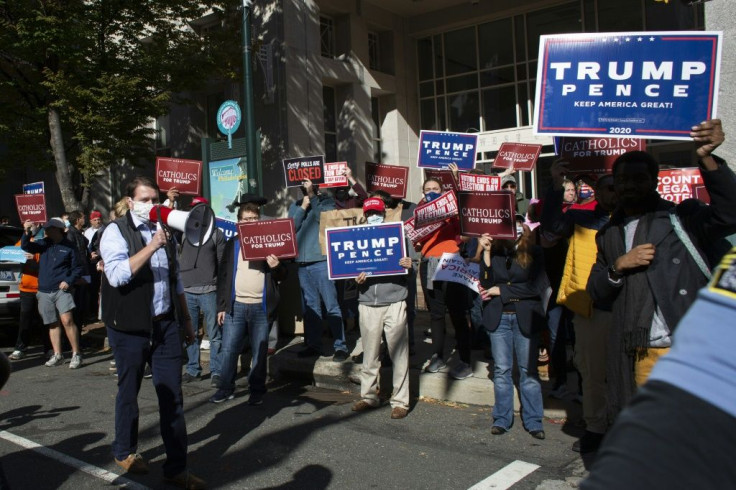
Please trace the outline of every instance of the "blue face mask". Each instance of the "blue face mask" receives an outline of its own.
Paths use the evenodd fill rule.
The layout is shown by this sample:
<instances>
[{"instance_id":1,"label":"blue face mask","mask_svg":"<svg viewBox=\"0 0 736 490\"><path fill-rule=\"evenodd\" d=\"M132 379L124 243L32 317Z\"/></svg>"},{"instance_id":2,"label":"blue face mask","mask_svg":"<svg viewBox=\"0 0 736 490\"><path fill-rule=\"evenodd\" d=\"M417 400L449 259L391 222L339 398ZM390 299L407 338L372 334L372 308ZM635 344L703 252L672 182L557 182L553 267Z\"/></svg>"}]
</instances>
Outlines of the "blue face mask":
<instances>
[{"instance_id":1,"label":"blue face mask","mask_svg":"<svg viewBox=\"0 0 736 490\"><path fill-rule=\"evenodd\" d=\"M429 193L425 193L425 200L428 202L430 202L436 199L441 195L440 193L432 192L427 192Z\"/></svg>"},{"instance_id":2,"label":"blue face mask","mask_svg":"<svg viewBox=\"0 0 736 490\"><path fill-rule=\"evenodd\" d=\"M370 225L375 225L383 223L384 218L382 215L378 214L373 214L366 217L366 223Z\"/></svg>"},{"instance_id":3,"label":"blue face mask","mask_svg":"<svg viewBox=\"0 0 736 490\"><path fill-rule=\"evenodd\" d=\"M65 220L64 223L66 228L70 228L71 227L71 223L67 220Z\"/></svg>"},{"instance_id":4,"label":"blue face mask","mask_svg":"<svg viewBox=\"0 0 736 490\"><path fill-rule=\"evenodd\" d=\"M585 200L590 198L594 196L594 192L592 189L580 188L578 191L578 198L582 200Z\"/></svg>"}]
</instances>

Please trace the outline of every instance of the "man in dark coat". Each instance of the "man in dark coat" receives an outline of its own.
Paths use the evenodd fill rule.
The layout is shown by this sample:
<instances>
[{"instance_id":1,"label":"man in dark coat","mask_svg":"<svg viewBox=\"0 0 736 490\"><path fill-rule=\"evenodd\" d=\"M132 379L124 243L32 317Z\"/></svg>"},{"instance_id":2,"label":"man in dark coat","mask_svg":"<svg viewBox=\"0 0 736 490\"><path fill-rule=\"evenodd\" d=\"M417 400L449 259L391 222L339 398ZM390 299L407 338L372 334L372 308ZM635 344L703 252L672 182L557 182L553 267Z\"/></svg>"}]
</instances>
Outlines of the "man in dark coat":
<instances>
[{"instance_id":1,"label":"man in dark coat","mask_svg":"<svg viewBox=\"0 0 736 490\"><path fill-rule=\"evenodd\" d=\"M736 230L736 177L723 160L711 154L725 140L720 120L713 119L693 127L690 135L696 143L700 169L705 186L711 197L711 206L706 206L690 199L678 205L662 199L657 192L659 164L646 152L628 152L617 159L613 166L614 186L620 203L610 221L597 235L598 255L586 288L595 302L613 302L613 323L610 336L607 374L609 415L615 416L649 375L656 361L670 350L671 336L677 324L695 299L697 291L706 284L710 269L718 258L717 246L722 239Z\"/></svg>"}]
</instances>

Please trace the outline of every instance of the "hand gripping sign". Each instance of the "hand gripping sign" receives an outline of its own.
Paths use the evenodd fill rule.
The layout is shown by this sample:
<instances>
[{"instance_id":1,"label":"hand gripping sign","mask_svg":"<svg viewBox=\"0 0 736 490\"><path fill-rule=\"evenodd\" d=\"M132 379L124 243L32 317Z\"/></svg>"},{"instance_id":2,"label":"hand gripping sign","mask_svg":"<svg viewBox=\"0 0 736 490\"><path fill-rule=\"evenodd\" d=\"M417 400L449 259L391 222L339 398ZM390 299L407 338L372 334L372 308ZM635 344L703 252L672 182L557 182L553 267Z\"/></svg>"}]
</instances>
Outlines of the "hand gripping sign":
<instances>
[{"instance_id":1,"label":"hand gripping sign","mask_svg":"<svg viewBox=\"0 0 736 490\"><path fill-rule=\"evenodd\" d=\"M400 259L406 256L406 248L403 233L403 222L374 225L368 225L348 227L330 228L325 230L327 248L328 270L329 279L339 279L354 278L364 272L370 276L399 275L406 274L407 270L399 265Z\"/></svg>"},{"instance_id":2,"label":"hand gripping sign","mask_svg":"<svg viewBox=\"0 0 736 490\"><path fill-rule=\"evenodd\" d=\"M691 127L716 116L721 50L721 32L636 32L568 34L541 36L540 43L535 104L534 134L628 137L689 140Z\"/></svg>"}]
</instances>

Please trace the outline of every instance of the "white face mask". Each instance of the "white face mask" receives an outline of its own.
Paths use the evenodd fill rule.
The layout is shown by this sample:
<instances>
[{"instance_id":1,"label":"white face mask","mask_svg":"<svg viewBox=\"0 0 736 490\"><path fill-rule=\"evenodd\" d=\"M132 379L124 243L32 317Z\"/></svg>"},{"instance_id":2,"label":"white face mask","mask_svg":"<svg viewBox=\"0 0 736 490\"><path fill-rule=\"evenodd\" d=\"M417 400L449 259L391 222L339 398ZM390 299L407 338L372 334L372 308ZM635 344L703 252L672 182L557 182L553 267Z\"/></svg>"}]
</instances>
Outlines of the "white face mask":
<instances>
[{"instance_id":1,"label":"white face mask","mask_svg":"<svg viewBox=\"0 0 736 490\"><path fill-rule=\"evenodd\" d=\"M154 206L154 204L150 202L145 202L133 201L134 206L132 211L139 219L145 223L149 223L149 215L151 210Z\"/></svg>"},{"instance_id":2,"label":"white face mask","mask_svg":"<svg viewBox=\"0 0 736 490\"><path fill-rule=\"evenodd\" d=\"M518 225L516 226L517 240L521 239L524 232L524 230L523 226Z\"/></svg>"},{"instance_id":3,"label":"white face mask","mask_svg":"<svg viewBox=\"0 0 736 490\"><path fill-rule=\"evenodd\" d=\"M369 216L366 218L366 223L370 225L374 225L383 223L384 219L383 215L378 214L374 214Z\"/></svg>"}]
</instances>

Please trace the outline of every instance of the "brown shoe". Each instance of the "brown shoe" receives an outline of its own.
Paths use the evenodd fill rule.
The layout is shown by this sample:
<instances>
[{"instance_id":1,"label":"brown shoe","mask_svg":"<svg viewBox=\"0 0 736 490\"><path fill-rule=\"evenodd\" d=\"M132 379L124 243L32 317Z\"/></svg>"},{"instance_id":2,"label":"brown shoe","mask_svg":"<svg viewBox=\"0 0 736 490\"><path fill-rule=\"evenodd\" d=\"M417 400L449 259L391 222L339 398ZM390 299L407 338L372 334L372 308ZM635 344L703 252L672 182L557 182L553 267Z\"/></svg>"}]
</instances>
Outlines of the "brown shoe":
<instances>
[{"instance_id":1,"label":"brown shoe","mask_svg":"<svg viewBox=\"0 0 736 490\"><path fill-rule=\"evenodd\" d=\"M177 486L186 490L202 490L206 488L206 482L193 474L188 470L186 470L172 477L165 478L165 480Z\"/></svg>"},{"instance_id":2,"label":"brown shoe","mask_svg":"<svg viewBox=\"0 0 736 490\"><path fill-rule=\"evenodd\" d=\"M391 418L394 419L401 419L405 418L408 414L408 409L401 407L397 407L392 408L391 414Z\"/></svg>"},{"instance_id":3,"label":"brown shoe","mask_svg":"<svg viewBox=\"0 0 736 490\"><path fill-rule=\"evenodd\" d=\"M130 454L127 458L123 460L119 460L115 459L116 464L122 468L127 472L137 474L144 474L148 473L149 469L147 464L139 454Z\"/></svg>"},{"instance_id":4,"label":"brown shoe","mask_svg":"<svg viewBox=\"0 0 736 490\"><path fill-rule=\"evenodd\" d=\"M352 411L358 412L365 411L371 409L377 408L376 406L372 405L366 401L364 400L359 400L359 401L355 403L352 407Z\"/></svg>"}]
</instances>

